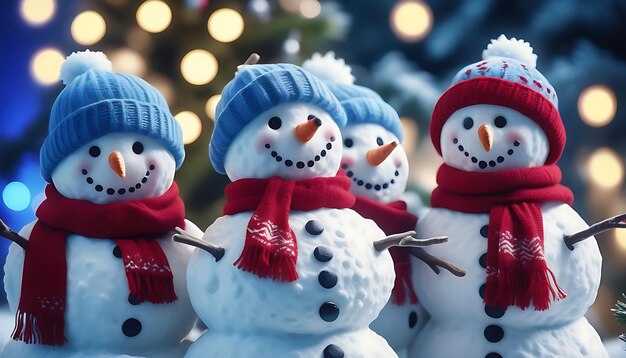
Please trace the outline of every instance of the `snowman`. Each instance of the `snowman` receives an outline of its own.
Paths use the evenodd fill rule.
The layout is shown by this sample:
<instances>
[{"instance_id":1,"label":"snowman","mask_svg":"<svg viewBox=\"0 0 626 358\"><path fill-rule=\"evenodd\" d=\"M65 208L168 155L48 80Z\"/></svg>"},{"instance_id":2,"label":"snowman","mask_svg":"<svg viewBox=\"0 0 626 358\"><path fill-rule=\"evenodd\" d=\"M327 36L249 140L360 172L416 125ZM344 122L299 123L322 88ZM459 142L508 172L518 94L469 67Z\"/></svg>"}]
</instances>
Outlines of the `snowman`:
<instances>
[{"instance_id":1,"label":"snowman","mask_svg":"<svg viewBox=\"0 0 626 358\"><path fill-rule=\"evenodd\" d=\"M403 134L401 123L396 111L377 94L368 88L356 85L350 67L345 64L344 60L335 58L334 53L330 52L322 56L316 53L302 65L304 69L327 81L327 85L339 101L347 115L347 125L341 129L343 141L343 154L341 168L352 181L351 190L356 196L356 201L352 209L364 217L373 220L387 235L416 229L417 217L407 211L407 204L401 199L405 191L409 173L408 160L404 149L398 145L402 140ZM392 246L389 250L394 263L395 279L391 297L377 318L370 326L374 331L383 336L400 357L406 357L408 347L428 318L418 299L411 280L411 254L418 250L420 259L426 257L421 249L410 249ZM461 276L463 271L453 271ZM443 266L449 269L456 269L449 266ZM426 260L430 265L434 262Z\"/></svg>"},{"instance_id":2,"label":"snowman","mask_svg":"<svg viewBox=\"0 0 626 358\"><path fill-rule=\"evenodd\" d=\"M416 244L418 240L404 234L387 237L372 221L366 220L349 208L354 204L354 196L349 190L351 180L338 172L342 156L341 128L347 122L343 109L324 83L299 67L288 64L251 64L247 61L223 90L210 146L210 157L216 171L227 175L233 182L226 187L225 216L218 218L195 245L207 250L197 250L190 262L187 274L189 293L193 307L209 329L188 350L187 357L396 357L387 342L368 327L389 299L394 280L393 262L387 249L394 244ZM197 240L181 231L176 239L190 243ZM442 240L423 240L428 244Z\"/></svg>"},{"instance_id":3,"label":"snowman","mask_svg":"<svg viewBox=\"0 0 626 358\"><path fill-rule=\"evenodd\" d=\"M584 315L596 297L601 275L601 255L587 225L571 207L573 193L560 184L561 172L555 164L561 155L565 144L565 131L558 111L556 91L535 67L537 58L529 44L521 40L507 39L503 34L483 51L483 60L462 69L453 80L453 85L443 94L434 108L430 131L432 142L444 161L437 174L438 185L431 197L433 209L421 219L417 231L418 235L446 234L450 237L447 243L426 249L430 254L453 261L468 271L463 281L445 272L435 279L422 265L413 265L413 281L421 301L431 317L411 348L409 357L607 357L600 339ZM578 243L575 250L564 240L581 232L592 238Z\"/></svg>"},{"instance_id":4,"label":"snowman","mask_svg":"<svg viewBox=\"0 0 626 358\"><path fill-rule=\"evenodd\" d=\"M184 157L181 129L171 114L162 95L146 82L134 76L111 72L111 64L101 52L72 53L61 66L61 76L66 86L54 103L50 117L50 130L41 151L42 176L50 183L45 190L46 198L37 210L37 220L16 233L3 226L2 235L13 239L5 265L5 287L9 305L16 318L12 337L0 355L4 357L181 357L186 349L179 342L194 325L195 316L188 297L185 276L188 261L192 252L187 246L172 242L173 228L183 225L189 232L202 232L184 218L184 207L173 178Z\"/></svg>"}]
</instances>

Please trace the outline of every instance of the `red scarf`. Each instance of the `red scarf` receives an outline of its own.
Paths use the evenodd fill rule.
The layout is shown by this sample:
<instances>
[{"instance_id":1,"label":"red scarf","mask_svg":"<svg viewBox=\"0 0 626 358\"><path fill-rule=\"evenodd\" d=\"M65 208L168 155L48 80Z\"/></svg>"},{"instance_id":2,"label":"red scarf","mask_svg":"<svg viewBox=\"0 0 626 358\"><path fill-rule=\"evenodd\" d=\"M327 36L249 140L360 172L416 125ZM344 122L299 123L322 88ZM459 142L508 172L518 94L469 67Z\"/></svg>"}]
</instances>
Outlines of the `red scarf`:
<instances>
[{"instance_id":1,"label":"red scarf","mask_svg":"<svg viewBox=\"0 0 626 358\"><path fill-rule=\"evenodd\" d=\"M52 184L45 188L46 198L37 210L38 221L33 228L25 254L20 302L16 316L16 325L11 337L15 340L46 345L62 345L64 341L64 317L67 288L66 237L71 233L95 239L102 238L114 240L121 250L122 258L119 265L124 265L130 292L141 302L163 303L177 300L173 284L173 278L167 258L156 240L176 227L184 225L184 205L178 194L178 187L175 182L163 196L135 201L99 205L83 200L76 200L63 197Z\"/></svg>"},{"instance_id":2,"label":"red scarf","mask_svg":"<svg viewBox=\"0 0 626 358\"><path fill-rule=\"evenodd\" d=\"M562 299L567 295L558 285L554 275L547 265L544 254L544 234L541 207L542 203L553 201L563 202L571 205L573 198L572 192L560 183L562 173L556 165L510 170L500 172L484 173L462 171L443 164L437 174L438 187L432 193L431 202L433 207L441 207L468 213L489 213L489 222L487 254L487 279L484 300L487 305L505 308L512 305L525 309L532 303L537 311L547 310L551 301Z\"/></svg>"},{"instance_id":3,"label":"red scarf","mask_svg":"<svg viewBox=\"0 0 626 358\"><path fill-rule=\"evenodd\" d=\"M289 225L290 210L312 211L321 208L350 208L354 203L354 195L349 192L350 180L341 173L334 177L326 177L298 180L285 180L278 177L267 179L241 179L229 184L225 189L226 201L223 211L225 215L232 215L246 211L255 211L248 222L244 247L239 259L234 263L238 268L264 278L268 277L275 281L285 281L292 282L298 278L296 267L298 253L296 237Z\"/></svg>"},{"instance_id":4,"label":"red scarf","mask_svg":"<svg viewBox=\"0 0 626 358\"><path fill-rule=\"evenodd\" d=\"M361 196L356 196L356 204L351 208L365 218L373 220L387 235L395 234L416 229L417 217L406 210L408 205L403 201L397 201L385 204L380 203L371 199ZM411 304L416 304L419 302L412 283L411 276L411 263L409 253L404 249L397 247L392 247L389 250L394 262L395 276L395 280L391 298L393 303L397 305L401 305L405 304L407 295Z\"/></svg>"}]
</instances>

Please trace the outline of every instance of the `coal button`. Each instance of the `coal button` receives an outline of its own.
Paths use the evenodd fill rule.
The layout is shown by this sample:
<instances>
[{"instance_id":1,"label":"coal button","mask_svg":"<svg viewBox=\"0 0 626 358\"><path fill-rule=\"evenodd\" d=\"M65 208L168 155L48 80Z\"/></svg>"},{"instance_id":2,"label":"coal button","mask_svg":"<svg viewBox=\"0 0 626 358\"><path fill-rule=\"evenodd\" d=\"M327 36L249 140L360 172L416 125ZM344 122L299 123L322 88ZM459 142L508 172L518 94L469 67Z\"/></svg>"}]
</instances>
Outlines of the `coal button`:
<instances>
[{"instance_id":1,"label":"coal button","mask_svg":"<svg viewBox=\"0 0 626 358\"><path fill-rule=\"evenodd\" d=\"M332 344L330 344L324 349L323 353L323 357L326 358L342 358L344 357L344 353L342 349L336 345Z\"/></svg>"},{"instance_id":2,"label":"coal button","mask_svg":"<svg viewBox=\"0 0 626 358\"><path fill-rule=\"evenodd\" d=\"M323 320L327 322L331 322L337 319L339 314L339 307L333 302L325 302L325 303L321 305L319 310L319 314L322 319Z\"/></svg>"},{"instance_id":3,"label":"coal button","mask_svg":"<svg viewBox=\"0 0 626 358\"><path fill-rule=\"evenodd\" d=\"M506 310L503 309L498 306L485 306L484 310L487 315L492 318L500 318L505 314Z\"/></svg>"},{"instance_id":4,"label":"coal button","mask_svg":"<svg viewBox=\"0 0 626 358\"><path fill-rule=\"evenodd\" d=\"M112 252L115 257L120 258L122 257L122 253L120 247L116 245L113 250Z\"/></svg>"},{"instance_id":5,"label":"coal button","mask_svg":"<svg viewBox=\"0 0 626 358\"><path fill-rule=\"evenodd\" d=\"M503 330L500 326L496 325L490 325L485 328L484 333L485 338L489 341L489 342L494 343L501 341L504 335L504 331Z\"/></svg>"},{"instance_id":6,"label":"coal button","mask_svg":"<svg viewBox=\"0 0 626 358\"><path fill-rule=\"evenodd\" d=\"M481 256L479 259L479 263L481 267L486 268L487 266L487 255L486 253L482 255Z\"/></svg>"},{"instance_id":7,"label":"coal button","mask_svg":"<svg viewBox=\"0 0 626 358\"><path fill-rule=\"evenodd\" d=\"M128 298L128 302L132 305L138 305L139 303L139 299L137 295L132 293L130 293Z\"/></svg>"},{"instance_id":8,"label":"coal button","mask_svg":"<svg viewBox=\"0 0 626 358\"><path fill-rule=\"evenodd\" d=\"M337 275L329 271L325 270L321 271L318 277L318 281L321 286L328 289L333 288L337 283L338 279Z\"/></svg>"},{"instance_id":9,"label":"coal button","mask_svg":"<svg viewBox=\"0 0 626 358\"><path fill-rule=\"evenodd\" d=\"M481 227L480 231L480 235L485 238L489 237L488 236L488 225L485 225Z\"/></svg>"},{"instance_id":10,"label":"coal button","mask_svg":"<svg viewBox=\"0 0 626 358\"><path fill-rule=\"evenodd\" d=\"M131 337L135 337L136 336L141 332L142 328L142 326L139 320L132 318L130 318L125 321L122 326L122 330L125 336Z\"/></svg>"},{"instance_id":11,"label":"coal button","mask_svg":"<svg viewBox=\"0 0 626 358\"><path fill-rule=\"evenodd\" d=\"M323 232L324 228L320 221L315 220L311 220L306 223L305 228L305 229L309 234L314 235L319 235Z\"/></svg>"},{"instance_id":12,"label":"coal button","mask_svg":"<svg viewBox=\"0 0 626 358\"><path fill-rule=\"evenodd\" d=\"M409 321L408 319L409 324L409 328L413 328L416 326L418 319L417 313L415 312L411 312L409 316Z\"/></svg>"},{"instance_id":13,"label":"coal button","mask_svg":"<svg viewBox=\"0 0 626 358\"><path fill-rule=\"evenodd\" d=\"M486 358L503 358L501 354L494 352L490 352L492 353L488 353L485 357Z\"/></svg>"},{"instance_id":14,"label":"coal button","mask_svg":"<svg viewBox=\"0 0 626 358\"><path fill-rule=\"evenodd\" d=\"M314 256L318 261L323 262L327 262L331 260L333 256L333 255L332 251L328 248L323 246L320 246L315 248L314 252Z\"/></svg>"},{"instance_id":15,"label":"coal button","mask_svg":"<svg viewBox=\"0 0 626 358\"><path fill-rule=\"evenodd\" d=\"M486 288L486 284L484 284L480 286L479 291L479 295L484 299L485 292Z\"/></svg>"}]
</instances>

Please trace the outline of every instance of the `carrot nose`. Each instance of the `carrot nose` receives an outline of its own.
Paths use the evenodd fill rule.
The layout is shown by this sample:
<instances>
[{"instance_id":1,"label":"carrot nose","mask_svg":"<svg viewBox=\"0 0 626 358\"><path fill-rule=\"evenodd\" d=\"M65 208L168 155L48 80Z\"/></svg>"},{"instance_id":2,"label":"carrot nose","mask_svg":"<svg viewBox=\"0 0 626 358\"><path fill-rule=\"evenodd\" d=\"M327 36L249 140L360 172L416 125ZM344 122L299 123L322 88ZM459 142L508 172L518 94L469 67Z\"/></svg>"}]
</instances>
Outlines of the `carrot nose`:
<instances>
[{"instance_id":1,"label":"carrot nose","mask_svg":"<svg viewBox=\"0 0 626 358\"><path fill-rule=\"evenodd\" d=\"M478 135L481 142L486 152L489 152L492 148L494 139L493 135L493 131L491 127L486 124L482 124L478 129Z\"/></svg>"},{"instance_id":2,"label":"carrot nose","mask_svg":"<svg viewBox=\"0 0 626 358\"><path fill-rule=\"evenodd\" d=\"M117 151L115 151L110 153L109 158L109 164L112 170L119 176L123 179L126 177L126 173L125 164L123 157L121 153Z\"/></svg>"},{"instance_id":3,"label":"carrot nose","mask_svg":"<svg viewBox=\"0 0 626 358\"><path fill-rule=\"evenodd\" d=\"M304 143L308 142L315 134L316 132L322 124L321 119L314 117L314 118L307 120L307 122L297 125L295 129L295 134L298 139L299 140Z\"/></svg>"},{"instance_id":4,"label":"carrot nose","mask_svg":"<svg viewBox=\"0 0 626 358\"><path fill-rule=\"evenodd\" d=\"M398 144L395 140L393 142L380 146L377 148L369 150L366 155L366 158L369 164L373 166L377 166L386 160L395 148L396 148Z\"/></svg>"}]
</instances>

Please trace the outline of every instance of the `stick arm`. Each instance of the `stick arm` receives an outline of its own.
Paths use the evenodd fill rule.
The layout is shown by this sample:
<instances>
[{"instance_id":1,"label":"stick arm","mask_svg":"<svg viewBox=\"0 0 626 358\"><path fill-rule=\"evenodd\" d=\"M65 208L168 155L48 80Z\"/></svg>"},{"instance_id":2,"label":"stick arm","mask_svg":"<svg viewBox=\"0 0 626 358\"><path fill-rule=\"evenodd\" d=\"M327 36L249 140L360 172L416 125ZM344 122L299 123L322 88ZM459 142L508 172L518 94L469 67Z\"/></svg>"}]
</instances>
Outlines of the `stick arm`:
<instances>
[{"instance_id":1,"label":"stick arm","mask_svg":"<svg viewBox=\"0 0 626 358\"><path fill-rule=\"evenodd\" d=\"M591 225L590 227L586 229L573 234L568 235L564 235L564 241L566 245L570 250L574 251L574 244L601 233L608 230L616 228L626 228L626 213L624 213L619 215L611 217Z\"/></svg>"},{"instance_id":2,"label":"stick arm","mask_svg":"<svg viewBox=\"0 0 626 358\"><path fill-rule=\"evenodd\" d=\"M374 247L377 251L381 252L387 250L392 247L396 246L405 247L420 247L443 243L449 239L444 236L421 239L423 238L415 238L415 231L407 231L407 232L390 235L380 240L374 241Z\"/></svg>"},{"instance_id":3,"label":"stick arm","mask_svg":"<svg viewBox=\"0 0 626 358\"><path fill-rule=\"evenodd\" d=\"M439 267L443 268L451 273L455 276L462 277L466 275L466 271L462 269L457 267L451 263L445 260L438 258L427 253L423 248L415 247L408 248L410 254L418 259L422 261L426 264L437 274L440 272Z\"/></svg>"},{"instance_id":4,"label":"stick arm","mask_svg":"<svg viewBox=\"0 0 626 358\"><path fill-rule=\"evenodd\" d=\"M15 232L10 228L1 220L0 221L0 236L10 240L14 242L25 250L26 249L27 249L28 244L28 240L17 233Z\"/></svg>"},{"instance_id":5,"label":"stick arm","mask_svg":"<svg viewBox=\"0 0 626 358\"><path fill-rule=\"evenodd\" d=\"M180 243L185 244L199 248L207 252L213 256L218 263L223 257L225 253L225 249L216 245L206 242L184 230L179 227L175 228L176 233L173 237L173 240Z\"/></svg>"}]
</instances>

